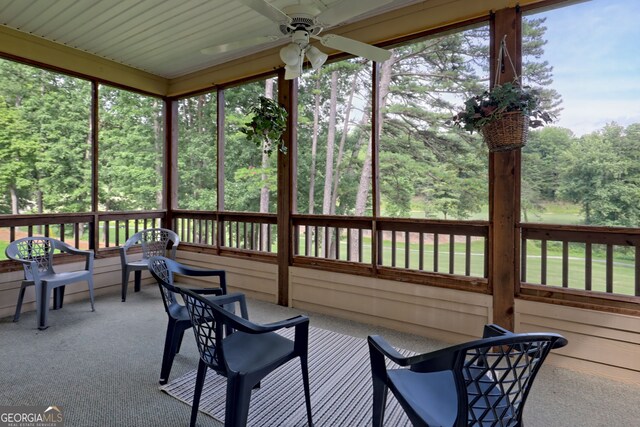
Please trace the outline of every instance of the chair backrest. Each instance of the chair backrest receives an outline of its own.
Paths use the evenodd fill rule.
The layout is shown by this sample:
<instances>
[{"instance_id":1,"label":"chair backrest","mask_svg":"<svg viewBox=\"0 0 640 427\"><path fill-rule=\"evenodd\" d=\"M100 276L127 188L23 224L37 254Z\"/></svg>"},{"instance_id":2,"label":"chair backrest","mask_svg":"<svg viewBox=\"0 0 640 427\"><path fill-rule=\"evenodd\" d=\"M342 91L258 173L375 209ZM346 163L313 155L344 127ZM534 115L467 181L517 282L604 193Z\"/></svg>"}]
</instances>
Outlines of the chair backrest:
<instances>
[{"instance_id":1,"label":"chair backrest","mask_svg":"<svg viewBox=\"0 0 640 427\"><path fill-rule=\"evenodd\" d=\"M5 251L8 258L16 260L31 261L36 261L39 273L49 274L53 273L53 255L58 245L57 240L47 237L34 236L20 239L14 241L9 244ZM31 269L28 265L23 264L26 280L33 280Z\"/></svg>"},{"instance_id":2,"label":"chair backrest","mask_svg":"<svg viewBox=\"0 0 640 427\"><path fill-rule=\"evenodd\" d=\"M161 228L152 228L143 230L133 235L128 241L132 243L140 243L142 248L143 258L149 258L153 256L167 256L170 258L175 258L175 248L179 243L179 236L172 230ZM168 254L167 252L167 248L171 248Z\"/></svg>"},{"instance_id":3,"label":"chair backrest","mask_svg":"<svg viewBox=\"0 0 640 427\"><path fill-rule=\"evenodd\" d=\"M165 310L169 313L172 306L179 304L175 296L178 291L173 285L174 282L173 277L174 273L177 269L177 262L174 261L161 256L154 256L150 258L148 266L150 272L157 282L160 289L163 300L165 306Z\"/></svg>"},{"instance_id":4,"label":"chair backrest","mask_svg":"<svg viewBox=\"0 0 640 427\"><path fill-rule=\"evenodd\" d=\"M551 349L565 345L566 341L562 336L555 334L534 333L532 334L514 334L504 337L487 338L458 346L454 356L454 373L458 397L458 416L456 425L491 426L517 426L521 425L523 407L534 379L541 366Z\"/></svg>"},{"instance_id":5,"label":"chair backrest","mask_svg":"<svg viewBox=\"0 0 640 427\"><path fill-rule=\"evenodd\" d=\"M220 306L187 289L181 288L179 291L183 298L192 322L192 326L196 339L197 346L200 354L200 358L211 368L221 373L226 373L226 364L224 358L224 352L221 344L224 337L225 325L225 319L229 316L235 316L226 311Z\"/></svg>"}]
</instances>

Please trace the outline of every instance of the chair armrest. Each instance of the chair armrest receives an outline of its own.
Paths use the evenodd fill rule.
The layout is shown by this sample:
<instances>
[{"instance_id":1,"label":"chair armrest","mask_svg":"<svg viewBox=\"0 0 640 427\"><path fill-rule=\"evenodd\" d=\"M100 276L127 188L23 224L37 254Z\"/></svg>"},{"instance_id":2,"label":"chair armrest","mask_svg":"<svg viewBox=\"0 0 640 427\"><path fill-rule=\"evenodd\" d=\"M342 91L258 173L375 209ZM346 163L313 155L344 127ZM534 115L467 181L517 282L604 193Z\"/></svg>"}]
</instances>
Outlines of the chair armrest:
<instances>
[{"instance_id":1,"label":"chair armrest","mask_svg":"<svg viewBox=\"0 0 640 427\"><path fill-rule=\"evenodd\" d=\"M418 372L436 372L451 369L454 360L453 359L457 346L449 347L431 352L410 356L404 356L389 344L381 336L369 336L368 341L371 353L377 353L385 356L400 366L409 366L411 370Z\"/></svg>"},{"instance_id":2,"label":"chair armrest","mask_svg":"<svg viewBox=\"0 0 640 427\"><path fill-rule=\"evenodd\" d=\"M79 255L88 256L93 255L93 251L91 250L81 250L74 247L64 242L60 241L59 240L56 244L56 249L58 249L64 252L69 253L75 255Z\"/></svg>"},{"instance_id":3,"label":"chair armrest","mask_svg":"<svg viewBox=\"0 0 640 427\"><path fill-rule=\"evenodd\" d=\"M8 258L19 263L23 265L25 269L29 269L32 277L33 282L39 282L40 280L39 275L38 265L36 261L25 260L13 257L7 255Z\"/></svg>"},{"instance_id":4,"label":"chair armrest","mask_svg":"<svg viewBox=\"0 0 640 427\"><path fill-rule=\"evenodd\" d=\"M223 292L221 288L188 288L195 293L203 295L214 295L219 296L223 295Z\"/></svg>"},{"instance_id":5,"label":"chair armrest","mask_svg":"<svg viewBox=\"0 0 640 427\"><path fill-rule=\"evenodd\" d=\"M238 319L244 320L248 320L248 314L245 295L241 293L224 294L210 298L209 297L209 301L221 306L227 310L233 316L237 317L233 311L229 310L226 306L236 303L238 303L240 307L241 315Z\"/></svg>"},{"instance_id":6,"label":"chair armrest","mask_svg":"<svg viewBox=\"0 0 640 427\"><path fill-rule=\"evenodd\" d=\"M377 335L372 336L368 336L368 341L370 350L374 350L383 355L391 360L395 363L401 366L407 366L410 358L405 356L400 353L394 348L385 340L381 337Z\"/></svg>"},{"instance_id":7,"label":"chair armrest","mask_svg":"<svg viewBox=\"0 0 640 427\"><path fill-rule=\"evenodd\" d=\"M257 333L263 333L276 331L282 329L288 328L295 327L302 324L309 324L309 318L303 315L299 315L288 319L270 323L266 324L254 324L255 329Z\"/></svg>"},{"instance_id":8,"label":"chair armrest","mask_svg":"<svg viewBox=\"0 0 640 427\"><path fill-rule=\"evenodd\" d=\"M225 294L227 293L226 279L226 271L224 270L200 269L181 265L179 270L176 271L176 273L187 276L196 277L219 277L220 281L220 285L219 288L222 289L222 293Z\"/></svg>"},{"instance_id":9,"label":"chair armrest","mask_svg":"<svg viewBox=\"0 0 640 427\"><path fill-rule=\"evenodd\" d=\"M120 255L123 266L128 262L127 259L127 250L132 246L136 245L140 243L140 233L137 233L127 239L125 243L121 246L119 248Z\"/></svg>"},{"instance_id":10,"label":"chair armrest","mask_svg":"<svg viewBox=\"0 0 640 427\"><path fill-rule=\"evenodd\" d=\"M85 270L93 272L93 264L94 254L93 250L81 250L74 247L62 241L58 241L56 244L56 248L62 251L70 254L75 255L85 256L86 258L85 266Z\"/></svg>"},{"instance_id":11,"label":"chair armrest","mask_svg":"<svg viewBox=\"0 0 640 427\"><path fill-rule=\"evenodd\" d=\"M484 326L483 338L487 338L505 336L512 335L514 333L498 325L494 324L488 324Z\"/></svg>"}]
</instances>

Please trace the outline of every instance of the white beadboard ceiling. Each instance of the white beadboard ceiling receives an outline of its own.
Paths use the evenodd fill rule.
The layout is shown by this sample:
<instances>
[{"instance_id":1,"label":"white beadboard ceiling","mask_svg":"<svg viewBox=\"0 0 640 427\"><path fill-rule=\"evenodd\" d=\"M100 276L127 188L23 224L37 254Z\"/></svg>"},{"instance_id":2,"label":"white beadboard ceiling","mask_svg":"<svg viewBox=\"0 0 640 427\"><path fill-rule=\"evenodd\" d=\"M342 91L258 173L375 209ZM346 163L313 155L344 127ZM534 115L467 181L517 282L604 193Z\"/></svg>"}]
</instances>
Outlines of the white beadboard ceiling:
<instances>
[{"instance_id":1,"label":"white beadboard ceiling","mask_svg":"<svg viewBox=\"0 0 640 427\"><path fill-rule=\"evenodd\" d=\"M217 55L205 55L200 52L203 48L256 36L279 34L276 24L236 0L13 0L0 0L0 24L4 26L126 65L166 78L174 78L286 43L286 39ZM321 11L338 2L366 2L366 0L268 0L273 6L280 8L301 3L312 5ZM395 0L385 6L340 24L352 22L417 2L416 0Z\"/></svg>"}]
</instances>

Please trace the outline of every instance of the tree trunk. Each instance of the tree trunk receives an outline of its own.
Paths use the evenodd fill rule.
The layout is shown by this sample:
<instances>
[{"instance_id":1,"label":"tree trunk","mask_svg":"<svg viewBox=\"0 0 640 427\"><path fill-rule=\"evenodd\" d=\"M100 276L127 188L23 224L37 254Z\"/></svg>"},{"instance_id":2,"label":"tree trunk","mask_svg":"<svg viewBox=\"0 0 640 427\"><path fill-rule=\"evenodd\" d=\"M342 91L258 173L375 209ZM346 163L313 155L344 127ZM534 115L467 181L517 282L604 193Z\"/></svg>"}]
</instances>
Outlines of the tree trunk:
<instances>
[{"instance_id":1,"label":"tree trunk","mask_svg":"<svg viewBox=\"0 0 640 427\"><path fill-rule=\"evenodd\" d=\"M371 183L372 167L371 160L372 142L374 135L371 135L367 147L365 160L361 174L358 190L356 197L355 212L356 217L364 215L369 192L369 184ZM390 59L384 62L381 67L381 72L378 95L379 97L379 107L377 112L378 116L378 132L381 133L383 125L383 111L385 107L390 86L391 78L391 71L396 59L395 54L392 50L392 55ZM359 245L359 238L356 236L351 246L352 250L351 255L352 259L357 259L357 252ZM377 260L372 261L377 262Z\"/></svg>"},{"instance_id":2,"label":"tree trunk","mask_svg":"<svg viewBox=\"0 0 640 427\"><path fill-rule=\"evenodd\" d=\"M348 99L345 111L345 115L342 135L339 145L338 154L333 180L333 185L331 207L331 215L335 214L338 194L338 187L340 179L341 168L343 157L344 147L349 129L350 115L352 107L353 99L357 86L358 73L354 74L354 75Z\"/></svg>"},{"instance_id":3,"label":"tree trunk","mask_svg":"<svg viewBox=\"0 0 640 427\"><path fill-rule=\"evenodd\" d=\"M319 128L320 100L320 71L317 71L316 78L317 78L315 88L314 100L313 125L312 137L311 160L309 191L309 197L308 214L314 214L315 196L315 179L316 171L317 151L317 147Z\"/></svg>"},{"instance_id":4,"label":"tree trunk","mask_svg":"<svg viewBox=\"0 0 640 427\"><path fill-rule=\"evenodd\" d=\"M18 199L17 193L15 188L13 185L9 187L11 200L11 208L12 214L16 215L19 214Z\"/></svg>"},{"instance_id":5,"label":"tree trunk","mask_svg":"<svg viewBox=\"0 0 640 427\"><path fill-rule=\"evenodd\" d=\"M326 154L326 160L325 177L323 203L323 208L322 213L326 215L330 214L332 197L331 193L332 187L334 154L336 123L338 72L333 70L331 78L330 112L329 117ZM333 254L328 249L331 248L331 236L330 233L326 240L327 248L327 257L332 258Z\"/></svg>"}]
</instances>

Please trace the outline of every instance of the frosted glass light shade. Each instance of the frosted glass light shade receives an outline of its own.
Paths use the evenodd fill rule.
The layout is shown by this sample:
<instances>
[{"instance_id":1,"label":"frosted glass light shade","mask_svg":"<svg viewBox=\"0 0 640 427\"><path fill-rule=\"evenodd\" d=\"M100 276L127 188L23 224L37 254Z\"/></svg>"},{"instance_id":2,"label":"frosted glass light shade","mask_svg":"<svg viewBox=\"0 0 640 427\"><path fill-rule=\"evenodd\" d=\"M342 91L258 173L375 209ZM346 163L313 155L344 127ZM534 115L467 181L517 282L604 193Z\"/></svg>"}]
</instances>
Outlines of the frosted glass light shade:
<instances>
[{"instance_id":1,"label":"frosted glass light shade","mask_svg":"<svg viewBox=\"0 0 640 427\"><path fill-rule=\"evenodd\" d=\"M301 50L299 46L294 43L290 43L282 48L280 51L280 57L284 63L288 66L294 66L298 64L300 60L300 56Z\"/></svg>"},{"instance_id":2,"label":"frosted glass light shade","mask_svg":"<svg viewBox=\"0 0 640 427\"><path fill-rule=\"evenodd\" d=\"M306 55L310 62L313 69L316 70L320 68L326 61L328 57L328 55L313 46L309 46L306 51Z\"/></svg>"}]
</instances>

